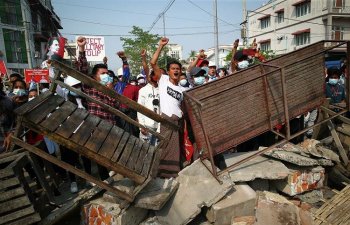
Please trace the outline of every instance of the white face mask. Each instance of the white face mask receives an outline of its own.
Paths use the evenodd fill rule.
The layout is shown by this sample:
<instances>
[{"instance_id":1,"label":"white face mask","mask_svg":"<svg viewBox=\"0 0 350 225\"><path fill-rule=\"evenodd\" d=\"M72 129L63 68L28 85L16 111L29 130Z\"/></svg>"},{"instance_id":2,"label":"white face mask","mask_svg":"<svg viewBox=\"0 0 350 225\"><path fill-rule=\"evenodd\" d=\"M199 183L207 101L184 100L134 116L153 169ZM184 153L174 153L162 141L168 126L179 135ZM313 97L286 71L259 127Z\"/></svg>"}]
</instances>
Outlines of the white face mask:
<instances>
[{"instance_id":1,"label":"white face mask","mask_svg":"<svg viewBox=\"0 0 350 225\"><path fill-rule=\"evenodd\" d=\"M28 98L28 101L30 101L34 99L36 97L32 97Z\"/></svg>"},{"instance_id":2,"label":"white face mask","mask_svg":"<svg viewBox=\"0 0 350 225\"><path fill-rule=\"evenodd\" d=\"M138 83L140 84L144 84L145 83L145 79L138 79Z\"/></svg>"},{"instance_id":3,"label":"white face mask","mask_svg":"<svg viewBox=\"0 0 350 225\"><path fill-rule=\"evenodd\" d=\"M249 64L250 63L246 60L242 61L238 63L238 67L239 69L243 69L248 68Z\"/></svg>"},{"instance_id":4,"label":"white face mask","mask_svg":"<svg viewBox=\"0 0 350 225\"><path fill-rule=\"evenodd\" d=\"M179 84L184 87L186 86L187 82L187 80L185 79L181 79L183 80L180 80Z\"/></svg>"}]
</instances>

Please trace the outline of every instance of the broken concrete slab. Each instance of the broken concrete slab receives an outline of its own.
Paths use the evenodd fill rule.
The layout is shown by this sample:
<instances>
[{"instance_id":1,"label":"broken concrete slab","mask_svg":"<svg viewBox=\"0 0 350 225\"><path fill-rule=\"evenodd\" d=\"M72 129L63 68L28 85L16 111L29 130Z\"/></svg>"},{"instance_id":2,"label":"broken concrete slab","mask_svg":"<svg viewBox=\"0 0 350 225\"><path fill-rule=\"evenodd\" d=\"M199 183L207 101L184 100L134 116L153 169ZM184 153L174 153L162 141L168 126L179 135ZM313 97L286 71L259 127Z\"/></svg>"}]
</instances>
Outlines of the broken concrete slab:
<instances>
[{"instance_id":1,"label":"broken concrete slab","mask_svg":"<svg viewBox=\"0 0 350 225\"><path fill-rule=\"evenodd\" d=\"M256 223L253 225L266 225L270 224L277 225L284 225L288 224L293 225L301 225L301 222L299 214L299 208L282 196L280 195L264 191L266 192L257 192L256 218Z\"/></svg>"},{"instance_id":2,"label":"broken concrete slab","mask_svg":"<svg viewBox=\"0 0 350 225\"><path fill-rule=\"evenodd\" d=\"M264 153L265 155L291 163L300 166L314 166L318 165L325 166L333 166L333 164L331 160L325 159L324 158L318 159L314 159L309 156L303 152L299 146L288 144L288 146L290 146L295 150L291 151L286 150L287 148L288 147L279 148L275 148L268 151ZM296 153L295 149L296 149L299 148L299 153ZM265 148L266 147L260 147L259 150L261 150Z\"/></svg>"},{"instance_id":3,"label":"broken concrete slab","mask_svg":"<svg viewBox=\"0 0 350 225\"><path fill-rule=\"evenodd\" d=\"M243 217L238 217L232 218L232 220L231 225L252 225L254 224L256 219L255 216L241 216Z\"/></svg>"},{"instance_id":4,"label":"broken concrete slab","mask_svg":"<svg viewBox=\"0 0 350 225\"><path fill-rule=\"evenodd\" d=\"M256 199L256 194L254 190L250 186L246 184L236 184L231 192L227 194L225 198L216 203L209 208L206 214L207 219L211 222L217 225L231 225L232 218L236 217L245 216L254 216L254 211Z\"/></svg>"},{"instance_id":5,"label":"broken concrete slab","mask_svg":"<svg viewBox=\"0 0 350 225\"><path fill-rule=\"evenodd\" d=\"M255 179L255 180L247 182L248 185L255 191L271 191L270 188L269 180L263 179Z\"/></svg>"},{"instance_id":6,"label":"broken concrete slab","mask_svg":"<svg viewBox=\"0 0 350 225\"><path fill-rule=\"evenodd\" d=\"M228 170L231 178L233 182L239 182L250 181L258 178L275 180L273 179L283 179L287 177L289 172L288 168L284 164L277 160L272 159L262 156L258 156L232 169ZM256 150L251 152L243 153L238 153L224 154L225 162L228 167L240 161L245 158L250 156L256 153Z\"/></svg>"},{"instance_id":7,"label":"broken concrete slab","mask_svg":"<svg viewBox=\"0 0 350 225\"><path fill-rule=\"evenodd\" d=\"M324 199L322 190L318 189L314 190L297 195L295 197L299 199L304 202L311 204L314 204L323 200Z\"/></svg>"},{"instance_id":8,"label":"broken concrete slab","mask_svg":"<svg viewBox=\"0 0 350 225\"><path fill-rule=\"evenodd\" d=\"M146 217L148 213L148 210L143 209L132 206L126 209L121 209L120 205L115 203L108 202L101 198L99 198L88 203L83 206L82 211L82 219L84 224L91 225L99 224L112 225L137 225L141 223Z\"/></svg>"},{"instance_id":9,"label":"broken concrete slab","mask_svg":"<svg viewBox=\"0 0 350 225\"><path fill-rule=\"evenodd\" d=\"M165 179L155 178L157 179L152 179L142 191L137 195L135 200L134 202L136 207L155 210L160 210L169 199L172 196L179 186L179 182L172 178L170 179Z\"/></svg>"},{"instance_id":10,"label":"broken concrete slab","mask_svg":"<svg viewBox=\"0 0 350 225\"><path fill-rule=\"evenodd\" d=\"M233 184L229 176L227 175L220 177L222 184L219 183L200 160L195 160L191 165L180 171L176 179L180 184L178 189L175 194L165 205L161 210L155 212L160 223L164 225L179 225L186 224L194 218L200 213L203 206L209 207L225 196L232 188Z\"/></svg>"},{"instance_id":11,"label":"broken concrete slab","mask_svg":"<svg viewBox=\"0 0 350 225\"><path fill-rule=\"evenodd\" d=\"M300 145L305 152L310 154L316 157L328 159L336 162L340 162L339 156L333 151L325 146L322 145L320 141L313 139L306 139L304 142L300 143Z\"/></svg>"},{"instance_id":12,"label":"broken concrete slab","mask_svg":"<svg viewBox=\"0 0 350 225\"><path fill-rule=\"evenodd\" d=\"M284 180L278 180L270 182L280 191L291 196L292 196L323 187L325 176L325 171L323 167L294 167L290 166L290 173L288 177Z\"/></svg>"}]
</instances>

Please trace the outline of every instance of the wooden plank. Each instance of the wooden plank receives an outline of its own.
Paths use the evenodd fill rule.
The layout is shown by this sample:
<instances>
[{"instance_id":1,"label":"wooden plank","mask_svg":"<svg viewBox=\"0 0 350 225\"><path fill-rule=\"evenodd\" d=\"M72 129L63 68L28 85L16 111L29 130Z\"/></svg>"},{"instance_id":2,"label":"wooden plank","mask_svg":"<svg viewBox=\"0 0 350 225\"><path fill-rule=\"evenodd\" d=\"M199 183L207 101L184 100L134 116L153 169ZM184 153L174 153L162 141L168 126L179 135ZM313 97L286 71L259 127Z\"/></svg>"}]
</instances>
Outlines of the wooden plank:
<instances>
[{"instance_id":1,"label":"wooden plank","mask_svg":"<svg viewBox=\"0 0 350 225\"><path fill-rule=\"evenodd\" d=\"M23 105L15 109L14 112L18 115L23 115L28 112L32 110L37 106L39 105L52 95L54 94L48 91L41 94L35 98L31 101L30 101Z\"/></svg>"},{"instance_id":2,"label":"wooden plank","mask_svg":"<svg viewBox=\"0 0 350 225\"><path fill-rule=\"evenodd\" d=\"M89 114L87 110L77 108L73 113L56 131L56 133L62 136L62 137L69 138L77 128L86 118Z\"/></svg>"},{"instance_id":3,"label":"wooden plank","mask_svg":"<svg viewBox=\"0 0 350 225\"><path fill-rule=\"evenodd\" d=\"M340 155L346 167L346 165L348 165L349 160L346 154L346 152L342 144L336 131L333 123L331 122L333 121L328 121L327 124L332 136L334 140ZM327 114L326 118L330 117Z\"/></svg>"},{"instance_id":4,"label":"wooden plank","mask_svg":"<svg viewBox=\"0 0 350 225\"><path fill-rule=\"evenodd\" d=\"M155 148L154 146L150 146L144 161L141 174L143 176L147 176L151 167L153 159L154 154L155 152Z\"/></svg>"},{"instance_id":5,"label":"wooden plank","mask_svg":"<svg viewBox=\"0 0 350 225\"><path fill-rule=\"evenodd\" d=\"M133 198L125 192L121 191L110 185L79 169L75 168L75 166L73 166L60 160L55 157L50 155L51 154L46 153L38 148L21 141L17 138L13 138L12 141L13 141L18 145L39 156L44 159L49 161L65 169L86 180L94 183L104 189L111 192L116 194L120 197L130 202L133 201ZM119 172L118 168L117 168L113 171ZM143 179L142 183L145 179Z\"/></svg>"},{"instance_id":6,"label":"wooden plank","mask_svg":"<svg viewBox=\"0 0 350 225\"><path fill-rule=\"evenodd\" d=\"M0 171L0 179L7 177L14 176L14 174L13 170L9 169L10 168L6 168L1 170ZM0 181L3 182L3 181L4 180Z\"/></svg>"},{"instance_id":7,"label":"wooden plank","mask_svg":"<svg viewBox=\"0 0 350 225\"><path fill-rule=\"evenodd\" d=\"M0 204L0 214L13 210L18 208L22 208L23 207L31 204L27 196L23 196L18 198L10 200L11 201L4 202Z\"/></svg>"},{"instance_id":8,"label":"wooden plank","mask_svg":"<svg viewBox=\"0 0 350 225\"><path fill-rule=\"evenodd\" d=\"M142 169L144 161L145 158L147 153L150 146L148 143L144 142L143 143L141 149L141 151L138 158L136 162L135 169L135 170L137 173L141 173L142 171Z\"/></svg>"},{"instance_id":9,"label":"wooden plank","mask_svg":"<svg viewBox=\"0 0 350 225\"><path fill-rule=\"evenodd\" d=\"M40 122L50 113L66 100L60 96L56 95L52 95L47 100L30 112L24 117L28 120L31 121L36 124Z\"/></svg>"},{"instance_id":10,"label":"wooden plank","mask_svg":"<svg viewBox=\"0 0 350 225\"><path fill-rule=\"evenodd\" d=\"M26 225L33 224L41 220L40 215L36 213L37 214L33 214L24 218L17 220L13 222L8 223L7 225Z\"/></svg>"},{"instance_id":11,"label":"wooden plank","mask_svg":"<svg viewBox=\"0 0 350 225\"><path fill-rule=\"evenodd\" d=\"M95 128L101 120L100 118L91 114L90 114L78 130L70 139L71 140L76 143L83 146L91 135L91 133Z\"/></svg>"},{"instance_id":12,"label":"wooden plank","mask_svg":"<svg viewBox=\"0 0 350 225\"><path fill-rule=\"evenodd\" d=\"M132 170L134 170L135 166L135 164L141 151L142 146L143 142L141 139L137 139L135 143L134 147L127 163L127 167Z\"/></svg>"},{"instance_id":13,"label":"wooden plank","mask_svg":"<svg viewBox=\"0 0 350 225\"><path fill-rule=\"evenodd\" d=\"M1 158L0 161L0 165L3 164L9 164L7 163L12 162L17 159L19 158L17 157L21 156L17 154L15 155L9 156L5 158Z\"/></svg>"},{"instance_id":14,"label":"wooden plank","mask_svg":"<svg viewBox=\"0 0 350 225\"><path fill-rule=\"evenodd\" d=\"M19 188L12 189L5 192L2 192L0 195L0 202L19 196L24 195L25 193L24 189L21 187L17 187ZM5 181L0 181L3 182Z\"/></svg>"},{"instance_id":15,"label":"wooden plank","mask_svg":"<svg viewBox=\"0 0 350 225\"><path fill-rule=\"evenodd\" d=\"M11 179L4 180L0 182L0 190L2 190L9 187L15 186L20 184L18 179L16 178L18 177L13 177L15 178L9 178Z\"/></svg>"},{"instance_id":16,"label":"wooden plank","mask_svg":"<svg viewBox=\"0 0 350 225\"><path fill-rule=\"evenodd\" d=\"M42 126L53 132L54 131L59 127L59 125L63 123L63 121L67 119L67 117L73 113L77 107L78 106L69 101L67 101L58 109L53 112L50 116L41 123L41 127Z\"/></svg>"},{"instance_id":17,"label":"wooden plank","mask_svg":"<svg viewBox=\"0 0 350 225\"><path fill-rule=\"evenodd\" d=\"M91 136L88 140L85 145L85 147L95 152L99 152L98 151L108 135L113 125L109 122L105 120L102 120L99 124L97 128L96 128Z\"/></svg>"},{"instance_id":18,"label":"wooden plank","mask_svg":"<svg viewBox=\"0 0 350 225\"><path fill-rule=\"evenodd\" d=\"M119 143L123 134L124 130L116 126L113 126L111 130L103 144L98 153L103 156L109 159L112 157L115 151L115 150Z\"/></svg>"},{"instance_id":19,"label":"wooden plank","mask_svg":"<svg viewBox=\"0 0 350 225\"><path fill-rule=\"evenodd\" d=\"M111 159L113 162L117 162L124 149L125 146L130 136L130 134L126 132L124 132L122 137L115 152L114 153Z\"/></svg>"},{"instance_id":20,"label":"wooden plank","mask_svg":"<svg viewBox=\"0 0 350 225\"><path fill-rule=\"evenodd\" d=\"M0 224L6 224L11 221L13 221L22 217L24 217L32 214L36 212L35 211L32 205L28 207L11 213L6 215L2 216L0 220Z\"/></svg>"},{"instance_id":21,"label":"wooden plank","mask_svg":"<svg viewBox=\"0 0 350 225\"><path fill-rule=\"evenodd\" d=\"M125 150L123 152L122 156L121 156L119 161L117 162L120 163L122 165L126 165L127 162L134 147L136 140L136 139L140 140L139 139L131 135L125 147Z\"/></svg>"}]
</instances>

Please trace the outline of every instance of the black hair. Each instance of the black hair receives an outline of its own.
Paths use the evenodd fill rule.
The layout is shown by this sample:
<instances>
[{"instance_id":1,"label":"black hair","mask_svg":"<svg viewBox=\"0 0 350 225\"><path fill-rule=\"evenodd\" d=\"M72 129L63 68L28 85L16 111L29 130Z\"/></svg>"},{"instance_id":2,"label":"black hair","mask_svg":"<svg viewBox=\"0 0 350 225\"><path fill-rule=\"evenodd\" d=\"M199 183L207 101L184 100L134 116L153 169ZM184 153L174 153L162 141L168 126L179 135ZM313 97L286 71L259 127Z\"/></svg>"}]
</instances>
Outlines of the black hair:
<instances>
[{"instance_id":1,"label":"black hair","mask_svg":"<svg viewBox=\"0 0 350 225\"><path fill-rule=\"evenodd\" d=\"M20 79L21 80L17 80L13 82L12 90L13 88L14 90L15 83L19 82L23 84L23 85L26 90L26 85L25 81Z\"/></svg>"},{"instance_id":2,"label":"black hair","mask_svg":"<svg viewBox=\"0 0 350 225\"><path fill-rule=\"evenodd\" d=\"M114 72L112 70L108 70L108 74L112 77L114 77L112 78L116 77ZM106 66L107 66L107 65L106 64Z\"/></svg>"},{"instance_id":3,"label":"black hair","mask_svg":"<svg viewBox=\"0 0 350 225\"><path fill-rule=\"evenodd\" d=\"M19 79L23 79L21 75L18 73L12 73L11 75L10 73L10 78L15 77L17 77Z\"/></svg>"},{"instance_id":4,"label":"black hair","mask_svg":"<svg viewBox=\"0 0 350 225\"><path fill-rule=\"evenodd\" d=\"M92 71L92 75L96 75L97 71L102 68L103 69L108 69L106 65L104 64L97 64L93 67Z\"/></svg>"},{"instance_id":5,"label":"black hair","mask_svg":"<svg viewBox=\"0 0 350 225\"><path fill-rule=\"evenodd\" d=\"M33 91L38 92L38 90L34 88L33 88L29 90L28 93L33 92Z\"/></svg>"},{"instance_id":6,"label":"black hair","mask_svg":"<svg viewBox=\"0 0 350 225\"><path fill-rule=\"evenodd\" d=\"M335 67L330 67L327 71L328 77L332 77L330 76L337 75L340 79L341 74L341 70L339 68Z\"/></svg>"},{"instance_id":7,"label":"black hair","mask_svg":"<svg viewBox=\"0 0 350 225\"><path fill-rule=\"evenodd\" d=\"M180 67L180 71L182 67L182 64L179 62L175 60L173 61L171 61L168 63L167 64L166 68L168 72L169 70L171 65L174 64L178 65Z\"/></svg>"}]
</instances>

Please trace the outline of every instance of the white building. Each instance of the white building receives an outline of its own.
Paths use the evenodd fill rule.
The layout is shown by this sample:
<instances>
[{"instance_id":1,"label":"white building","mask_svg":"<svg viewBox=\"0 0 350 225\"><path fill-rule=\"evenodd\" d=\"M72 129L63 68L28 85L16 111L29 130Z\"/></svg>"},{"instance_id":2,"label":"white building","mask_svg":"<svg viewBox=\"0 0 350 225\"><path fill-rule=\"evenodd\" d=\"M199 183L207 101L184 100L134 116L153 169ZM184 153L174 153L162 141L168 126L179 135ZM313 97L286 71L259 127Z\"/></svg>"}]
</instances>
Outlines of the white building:
<instances>
[{"instance_id":1,"label":"white building","mask_svg":"<svg viewBox=\"0 0 350 225\"><path fill-rule=\"evenodd\" d=\"M215 65L217 66L217 68L225 67L227 63L225 60L227 55L231 52L232 52L232 48L233 46L232 44L230 45L220 45L219 48L219 65ZM205 53L207 56L207 60L211 63L215 64L215 48L209 48Z\"/></svg>"},{"instance_id":2,"label":"white building","mask_svg":"<svg viewBox=\"0 0 350 225\"><path fill-rule=\"evenodd\" d=\"M169 44L171 43L167 44L168 51L167 54L169 56L176 59L181 60L183 59L182 55L183 51L183 47L181 45L177 44Z\"/></svg>"},{"instance_id":3,"label":"white building","mask_svg":"<svg viewBox=\"0 0 350 225\"><path fill-rule=\"evenodd\" d=\"M248 24L248 35L250 43L255 37L260 46L261 50L273 50L277 54L282 54L293 51L301 47L323 40L350 40L350 0L270 0L267 4L253 11L249 12L247 20Z\"/></svg>"}]
</instances>

